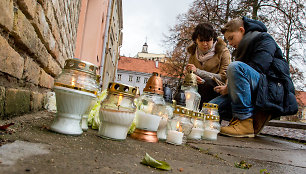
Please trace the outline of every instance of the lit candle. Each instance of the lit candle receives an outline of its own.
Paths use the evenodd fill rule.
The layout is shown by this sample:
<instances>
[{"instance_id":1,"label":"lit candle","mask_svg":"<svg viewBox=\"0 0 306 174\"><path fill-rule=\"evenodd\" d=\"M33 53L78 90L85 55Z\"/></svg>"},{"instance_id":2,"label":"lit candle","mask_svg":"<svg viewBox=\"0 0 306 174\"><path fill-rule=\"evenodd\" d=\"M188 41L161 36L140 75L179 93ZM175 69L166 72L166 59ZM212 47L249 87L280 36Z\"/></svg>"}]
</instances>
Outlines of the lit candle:
<instances>
[{"instance_id":1,"label":"lit candle","mask_svg":"<svg viewBox=\"0 0 306 174\"><path fill-rule=\"evenodd\" d=\"M71 84L72 87L75 87L75 79L76 78L72 77Z\"/></svg>"},{"instance_id":2,"label":"lit candle","mask_svg":"<svg viewBox=\"0 0 306 174\"><path fill-rule=\"evenodd\" d=\"M200 128L193 127L191 132L188 136L188 139L200 140L204 131L204 129Z\"/></svg>"},{"instance_id":3,"label":"lit candle","mask_svg":"<svg viewBox=\"0 0 306 174\"><path fill-rule=\"evenodd\" d=\"M118 105L118 111L120 106L120 105L122 101L123 97L122 95L119 95L118 100L117 107Z\"/></svg>"},{"instance_id":4,"label":"lit candle","mask_svg":"<svg viewBox=\"0 0 306 174\"><path fill-rule=\"evenodd\" d=\"M217 140L217 134L220 132L217 130L209 129L205 129L203 135L203 139L210 140Z\"/></svg>"},{"instance_id":5,"label":"lit candle","mask_svg":"<svg viewBox=\"0 0 306 174\"><path fill-rule=\"evenodd\" d=\"M217 140L217 135L219 132L219 130L215 129L213 125L213 122L211 121L207 123L209 123L209 127L208 125L205 129L204 127L203 139L210 140Z\"/></svg>"},{"instance_id":6,"label":"lit candle","mask_svg":"<svg viewBox=\"0 0 306 174\"><path fill-rule=\"evenodd\" d=\"M101 110L100 111L100 115L101 123L99 129L99 135L106 138L110 138L115 139L122 140L126 139L127 133L132 123L135 116L135 113L131 112L125 112L113 110L109 110L103 109Z\"/></svg>"},{"instance_id":7,"label":"lit candle","mask_svg":"<svg viewBox=\"0 0 306 174\"><path fill-rule=\"evenodd\" d=\"M141 130L153 131L157 131L161 118L160 116L156 115L149 114L139 110L136 113L136 128L143 129Z\"/></svg>"},{"instance_id":8,"label":"lit candle","mask_svg":"<svg viewBox=\"0 0 306 174\"><path fill-rule=\"evenodd\" d=\"M184 133L182 133L182 129L178 121L176 126L177 130L179 127L179 131L175 130L169 130L167 136L167 142L171 144L180 145L183 143L183 139Z\"/></svg>"}]
</instances>

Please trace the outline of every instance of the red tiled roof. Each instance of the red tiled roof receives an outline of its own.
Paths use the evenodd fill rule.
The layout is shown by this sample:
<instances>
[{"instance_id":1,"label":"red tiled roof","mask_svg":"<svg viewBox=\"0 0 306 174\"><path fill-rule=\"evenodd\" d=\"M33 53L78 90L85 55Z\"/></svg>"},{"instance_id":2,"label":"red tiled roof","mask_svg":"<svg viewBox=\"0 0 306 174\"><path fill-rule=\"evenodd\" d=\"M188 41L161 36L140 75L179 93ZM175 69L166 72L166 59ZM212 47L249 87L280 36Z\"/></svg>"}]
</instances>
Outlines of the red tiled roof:
<instances>
[{"instance_id":1,"label":"red tiled roof","mask_svg":"<svg viewBox=\"0 0 306 174\"><path fill-rule=\"evenodd\" d=\"M306 92L302 91L296 91L296 95L297 101L300 106L306 106Z\"/></svg>"},{"instance_id":2,"label":"red tiled roof","mask_svg":"<svg viewBox=\"0 0 306 174\"><path fill-rule=\"evenodd\" d=\"M156 69L156 62L152 60L141 59L137 58L125 57L121 56L119 59L118 64L118 68L116 69L121 70L132 71L139 72L150 73L156 72L162 75L162 76L166 76L168 75L164 72L162 67L166 66L165 63L159 62L158 61L158 66Z\"/></svg>"}]
</instances>

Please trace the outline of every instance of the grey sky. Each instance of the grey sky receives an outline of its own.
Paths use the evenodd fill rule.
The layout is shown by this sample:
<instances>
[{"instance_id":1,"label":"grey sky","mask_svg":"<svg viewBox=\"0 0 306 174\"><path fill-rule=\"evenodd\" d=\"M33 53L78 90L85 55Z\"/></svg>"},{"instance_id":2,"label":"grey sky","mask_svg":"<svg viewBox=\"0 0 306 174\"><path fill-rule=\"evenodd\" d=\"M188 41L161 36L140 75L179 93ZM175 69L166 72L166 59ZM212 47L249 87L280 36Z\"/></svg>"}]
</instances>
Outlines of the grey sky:
<instances>
[{"instance_id":1,"label":"grey sky","mask_svg":"<svg viewBox=\"0 0 306 174\"><path fill-rule=\"evenodd\" d=\"M177 17L179 14L186 13L194 0L122 0L123 6L123 44L121 48L121 55L133 57L142 50L142 46L145 42L147 36L148 50L149 53L165 53L165 50L162 45L162 40L164 39L163 34L167 34L169 30L169 27L174 26L177 20Z\"/></svg>"}]
</instances>

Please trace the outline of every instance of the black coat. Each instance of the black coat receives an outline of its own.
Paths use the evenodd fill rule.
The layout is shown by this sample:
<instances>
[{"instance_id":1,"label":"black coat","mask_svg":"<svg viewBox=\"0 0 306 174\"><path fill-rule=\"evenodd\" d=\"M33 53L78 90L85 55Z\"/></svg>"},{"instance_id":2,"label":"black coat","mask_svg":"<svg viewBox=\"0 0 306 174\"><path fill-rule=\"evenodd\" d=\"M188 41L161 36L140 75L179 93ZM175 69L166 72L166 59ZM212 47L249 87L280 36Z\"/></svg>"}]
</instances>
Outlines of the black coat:
<instances>
[{"instance_id":1,"label":"black coat","mask_svg":"<svg viewBox=\"0 0 306 174\"><path fill-rule=\"evenodd\" d=\"M240 61L244 62L261 74L261 77L259 81L258 88L256 93L256 97L252 97L253 100L257 107L273 114L272 117L277 117L283 115L291 115L296 113L298 109L297 102L296 102L294 86L290 77L289 66L287 62L283 57L281 50L271 35L267 33L267 29L263 23L259 21L243 17L245 33L244 37L250 32L254 32L256 33L252 39L248 41L249 44L244 49L243 56L241 56ZM243 47L239 45L238 50L239 53L239 47Z\"/></svg>"}]
</instances>

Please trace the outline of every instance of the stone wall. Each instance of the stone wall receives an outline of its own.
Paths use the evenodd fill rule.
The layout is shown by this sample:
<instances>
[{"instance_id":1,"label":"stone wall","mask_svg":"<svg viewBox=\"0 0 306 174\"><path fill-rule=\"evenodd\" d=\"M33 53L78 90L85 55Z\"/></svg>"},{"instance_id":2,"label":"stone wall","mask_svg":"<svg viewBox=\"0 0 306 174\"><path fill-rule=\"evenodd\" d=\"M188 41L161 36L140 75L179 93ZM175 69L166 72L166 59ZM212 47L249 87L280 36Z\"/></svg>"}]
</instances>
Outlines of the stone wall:
<instances>
[{"instance_id":1,"label":"stone wall","mask_svg":"<svg viewBox=\"0 0 306 174\"><path fill-rule=\"evenodd\" d=\"M76 36L81 0L1 0L0 3L0 118L5 119L13 116L36 111L43 109L46 93L52 89L55 77L60 74L66 59L73 58L75 47Z\"/></svg>"}]
</instances>

